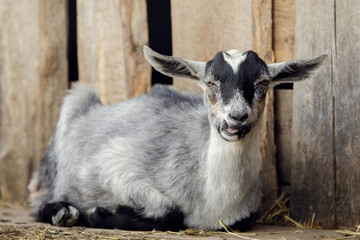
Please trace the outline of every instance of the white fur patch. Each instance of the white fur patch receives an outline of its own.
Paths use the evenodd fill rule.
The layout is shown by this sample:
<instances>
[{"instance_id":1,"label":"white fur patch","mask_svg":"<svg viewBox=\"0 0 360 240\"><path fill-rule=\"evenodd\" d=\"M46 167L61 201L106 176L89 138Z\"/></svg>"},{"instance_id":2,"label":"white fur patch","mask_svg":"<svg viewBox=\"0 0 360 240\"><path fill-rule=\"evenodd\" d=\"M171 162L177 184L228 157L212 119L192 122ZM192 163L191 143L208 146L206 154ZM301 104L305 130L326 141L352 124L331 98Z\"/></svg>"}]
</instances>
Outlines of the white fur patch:
<instances>
[{"instance_id":1,"label":"white fur patch","mask_svg":"<svg viewBox=\"0 0 360 240\"><path fill-rule=\"evenodd\" d=\"M230 123L233 121L229 116L232 112L244 112L248 113L249 116L251 116L251 112L252 110L248 103L246 102L245 98L242 93L238 90L235 90L233 96L229 102L224 108L224 115L226 116L226 120L229 124Z\"/></svg>"},{"instance_id":2,"label":"white fur patch","mask_svg":"<svg viewBox=\"0 0 360 240\"><path fill-rule=\"evenodd\" d=\"M109 188L113 195L113 199L115 204L133 207L136 209L143 208L146 217L160 217L164 215L167 209L166 206L172 206L173 202L156 189L149 178L143 172L143 163L147 156L143 156L141 151L136 150L137 144L128 139L118 137L113 139L103 147L96 157L99 161L98 167L100 174L100 181L104 189ZM134 203L140 204L144 205L134 205Z\"/></svg>"},{"instance_id":3,"label":"white fur patch","mask_svg":"<svg viewBox=\"0 0 360 240\"><path fill-rule=\"evenodd\" d=\"M224 60L232 67L234 74L236 74L238 70L239 66L246 58L246 54L237 50L232 50L225 52L228 54L223 53Z\"/></svg>"},{"instance_id":4,"label":"white fur patch","mask_svg":"<svg viewBox=\"0 0 360 240\"><path fill-rule=\"evenodd\" d=\"M205 171L204 202L197 205L185 220L188 225L196 228L217 229L222 228L218 221L221 220L227 225L231 225L239 220L247 217L252 213L256 211L260 203L261 195L261 190L259 174L260 168L260 154L258 140L259 128L257 127L242 140L235 142L227 142L220 137L216 129L211 128L210 142L207 155Z\"/></svg>"}]
</instances>

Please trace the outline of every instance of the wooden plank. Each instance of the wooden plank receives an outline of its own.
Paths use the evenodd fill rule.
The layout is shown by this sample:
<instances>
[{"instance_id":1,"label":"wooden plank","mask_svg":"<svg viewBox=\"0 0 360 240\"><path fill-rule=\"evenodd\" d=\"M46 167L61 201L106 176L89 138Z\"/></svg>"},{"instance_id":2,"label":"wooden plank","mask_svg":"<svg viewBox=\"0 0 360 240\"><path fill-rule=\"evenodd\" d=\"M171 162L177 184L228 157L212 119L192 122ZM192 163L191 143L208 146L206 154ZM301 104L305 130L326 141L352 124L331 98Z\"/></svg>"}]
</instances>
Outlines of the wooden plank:
<instances>
[{"instance_id":1,"label":"wooden plank","mask_svg":"<svg viewBox=\"0 0 360 240\"><path fill-rule=\"evenodd\" d=\"M148 33L146 7L146 0L137 1L125 0L77 0L78 22L78 44L79 78L80 82L86 82L93 86L99 93L102 100L105 104L110 104L143 94L149 90L151 86L151 69L144 57L142 51L142 46L148 43Z\"/></svg>"},{"instance_id":2,"label":"wooden plank","mask_svg":"<svg viewBox=\"0 0 360 240\"><path fill-rule=\"evenodd\" d=\"M257 52L262 59L267 63L274 62L274 53L272 48L273 42L272 40L273 36L272 5L272 0L252 0L252 11L253 29L253 33L252 35L253 39L252 46L253 50Z\"/></svg>"},{"instance_id":3,"label":"wooden plank","mask_svg":"<svg viewBox=\"0 0 360 240\"><path fill-rule=\"evenodd\" d=\"M281 185L291 185L291 172L292 150L292 90L275 89L275 94L275 131L276 153L277 171L279 183ZM295 20L295 0L273 0L273 44L275 59L276 62L280 62L295 58L294 57Z\"/></svg>"},{"instance_id":4,"label":"wooden plank","mask_svg":"<svg viewBox=\"0 0 360 240\"><path fill-rule=\"evenodd\" d=\"M261 176L263 188L263 196L264 194L262 205L259 211L260 215L266 212L270 208L277 196L278 190L277 180L276 163L275 155L276 151L274 132L274 94L273 89L270 89L267 94L265 102L265 107L261 123L260 138L260 150L262 155L261 168ZM273 43L272 41L273 37L272 8L272 0L252 0L252 7L253 31L252 38L253 36L253 50L256 51L263 60L268 63L274 62L274 53L272 47Z\"/></svg>"},{"instance_id":5,"label":"wooden plank","mask_svg":"<svg viewBox=\"0 0 360 240\"><path fill-rule=\"evenodd\" d=\"M337 216L337 226L343 226L354 227L360 223L360 103L360 29L359 25L360 21L360 2L356 0L342 1L336 0L336 58L334 86L335 112L335 135L336 139L335 143L336 163L336 194Z\"/></svg>"},{"instance_id":6,"label":"wooden plank","mask_svg":"<svg viewBox=\"0 0 360 240\"><path fill-rule=\"evenodd\" d=\"M67 64L66 55L67 51L66 14L66 0L46 0L24 1L20 4L14 0L2 1L0 8L0 129L0 198L7 201L20 201L25 202L27 198L27 192L26 188L31 174L39 165L42 156L51 135L54 131L62 98L68 85L67 78Z\"/></svg>"},{"instance_id":7,"label":"wooden plank","mask_svg":"<svg viewBox=\"0 0 360 240\"><path fill-rule=\"evenodd\" d=\"M325 227L335 227L335 193L334 156L333 111L332 90L333 78L331 61L329 60L316 77L311 78L306 81L294 84L293 117L293 136L292 140L293 152L291 187L291 216L296 220L307 223L315 212L315 222ZM334 1L304 0L296 3L295 51L295 58L311 58L326 52L331 60L334 53L334 40L335 36L334 29Z\"/></svg>"},{"instance_id":8,"label":"wooden plank","mask_svg":"<svg viewBox=\"0 0 360 240\"><path fill-rule=\"evenodd\" d=\"M293 59L294 55L294 49L295 27L295 0L274 0L273 3L273 45L275 57L276 62L287 61L285 60Z\"/></svg>"},{"instance_id":9,"label":"wooden plank","mask_svg":"<svg viewBox=\"0 0 360 240\"><path fill-rule=\"evenodd\" d=\"M278 181L280 185L291 185L291 170L292 148L292 117L293 95L293 91L285 89L275 89L274 111L275 119L275 135L276 151L277 169Z\"/></svg>"},{"instance_id":10,"label":"wooden plank","mask_svg":"<svg viewBox=\"0 0 360 240\"><path fill-rule=\"evenodd\" d=\"M172 42L173 40L173 55L193 60L202 61L209 61L220 50L226 51L232 49L247 50L252 49L252 6L251 1L243 0L229 0L225 1L219 0L171 0ZM196 82L190 80L174 78L173 83L174 87L181 90L201 91Z\"/></svg>"}]
</instances>

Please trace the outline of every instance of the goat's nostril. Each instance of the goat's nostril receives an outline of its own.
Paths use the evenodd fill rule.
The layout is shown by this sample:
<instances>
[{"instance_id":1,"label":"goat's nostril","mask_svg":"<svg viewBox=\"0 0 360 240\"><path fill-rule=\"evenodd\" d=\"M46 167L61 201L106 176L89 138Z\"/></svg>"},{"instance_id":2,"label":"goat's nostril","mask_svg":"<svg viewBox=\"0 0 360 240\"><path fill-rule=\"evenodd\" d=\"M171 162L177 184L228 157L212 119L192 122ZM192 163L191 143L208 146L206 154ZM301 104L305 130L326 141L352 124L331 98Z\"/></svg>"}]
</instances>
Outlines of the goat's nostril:
<instances>
[{"instance_id":1,"label":"goat's nostril","mask_svg":"<svg viewBox=\"0 0 360 240\"><path fill-rule=\"evenodd\" d=\"M240 121L243 122L247 121L249 117L249 116L247 113L245 114L240 117Z\"/></svg>"},{"instance_id":2,"label":"goat's nostril","mask_svg":"<svg viewBox=\"0 0 360 240\"><path fill-rule=\"evenodd\" d=\"M247 113L243 113L245 114L231 114L229 115L231 119L232 119L238 122L244 122L248 120L249 116Z\"/></svg>"}]
</instances>

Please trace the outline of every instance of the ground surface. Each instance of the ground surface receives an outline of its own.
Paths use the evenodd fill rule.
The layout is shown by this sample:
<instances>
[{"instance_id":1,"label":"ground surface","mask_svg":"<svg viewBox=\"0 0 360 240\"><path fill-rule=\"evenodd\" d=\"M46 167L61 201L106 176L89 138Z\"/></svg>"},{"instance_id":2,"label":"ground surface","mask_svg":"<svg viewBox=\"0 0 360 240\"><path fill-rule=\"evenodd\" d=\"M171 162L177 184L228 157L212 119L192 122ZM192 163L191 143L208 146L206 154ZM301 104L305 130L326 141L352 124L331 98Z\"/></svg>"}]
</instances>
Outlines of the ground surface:
<instances>
[{"instance_id":1,"label":"ground surface","mask_svg":"<svg viewBox=\"0 0 360 240\"><path fill-rule=\"evenodd\" d=\"M191 240L196 239L211 240L218 239L225 240L246 239L287 240L304 239L308 240L313 239L360 239L360 234L356 237L337 232L333 230L325 230L305 229L265 225L255 225L251 231L244 233L235 233L239 235L237 236L230 233L216 232L208 232L193 230L187 230L180 233L176 232L133 232L117 230L111 230L84 228L77 227L71 228L61 228L35 222L29 215L29 210L0 207L0 239L35 239L39 240L46 239L108 239L112 240L125 239L141 239L145 240L162 239L173 239L178 240L187 239Z\"/></svg>"}]
</instances>

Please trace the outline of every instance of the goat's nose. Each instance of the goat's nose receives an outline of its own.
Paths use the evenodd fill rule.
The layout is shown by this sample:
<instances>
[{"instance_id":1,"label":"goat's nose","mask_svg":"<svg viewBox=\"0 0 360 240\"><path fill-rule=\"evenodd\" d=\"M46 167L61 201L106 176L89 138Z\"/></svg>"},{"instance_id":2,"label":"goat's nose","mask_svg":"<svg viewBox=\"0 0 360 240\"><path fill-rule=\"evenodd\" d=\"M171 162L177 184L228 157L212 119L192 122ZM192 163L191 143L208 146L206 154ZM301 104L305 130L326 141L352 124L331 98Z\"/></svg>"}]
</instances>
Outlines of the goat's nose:
<instances>
[{"instance_id":1,"label":"goat's nose","mask_svg":"<svg viewBox=\"0 0 360 240\"><path fill-rule=\"evenodd\" d=\"M247 121L249 118L249 117L248 113L244 112L236 112L234 113L230 113L229 116L231 119L237 122L243 123Z\"/></svg>"}]
</instances>

